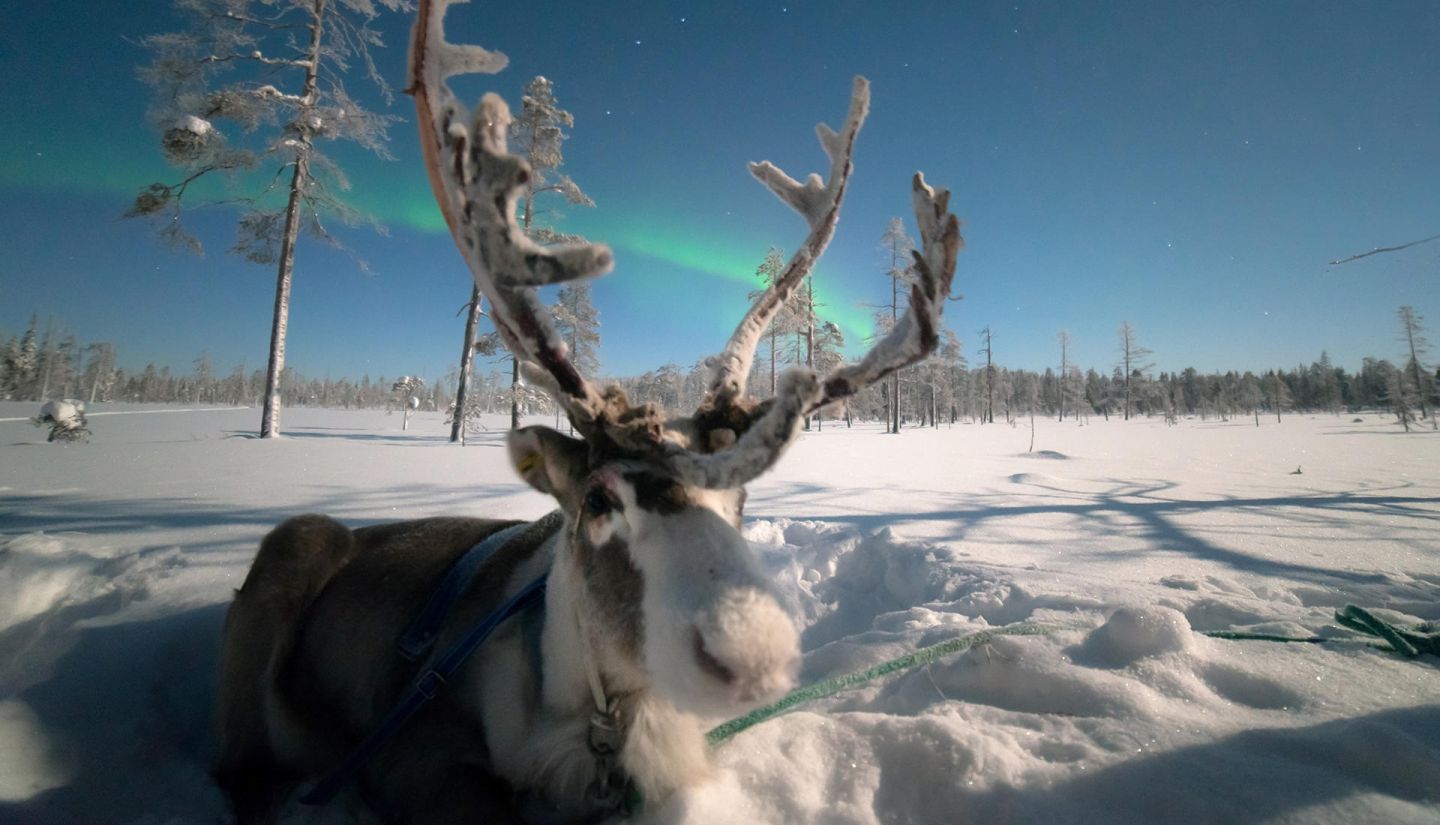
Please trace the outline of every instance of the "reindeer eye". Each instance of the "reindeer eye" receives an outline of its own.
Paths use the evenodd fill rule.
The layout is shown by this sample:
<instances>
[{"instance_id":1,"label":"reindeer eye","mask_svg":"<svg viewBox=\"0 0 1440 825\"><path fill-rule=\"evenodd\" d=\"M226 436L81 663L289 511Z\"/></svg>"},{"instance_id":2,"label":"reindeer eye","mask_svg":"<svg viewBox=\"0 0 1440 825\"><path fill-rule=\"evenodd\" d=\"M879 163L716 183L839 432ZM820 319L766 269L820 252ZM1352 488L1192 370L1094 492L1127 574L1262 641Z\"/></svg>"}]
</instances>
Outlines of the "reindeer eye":
<instances>
[{"instance_id":1,"label":"reindeer eye","mask_svg":"<svg viewBox=\"0 0 1440 825\"><path fill-rule=\"evenodd\" d=\"M597 487L591 489L586 496L582 505L589 515L597 517L606 515L613 509L612 502L603 489Z\"/></svg>"}]
</instances>

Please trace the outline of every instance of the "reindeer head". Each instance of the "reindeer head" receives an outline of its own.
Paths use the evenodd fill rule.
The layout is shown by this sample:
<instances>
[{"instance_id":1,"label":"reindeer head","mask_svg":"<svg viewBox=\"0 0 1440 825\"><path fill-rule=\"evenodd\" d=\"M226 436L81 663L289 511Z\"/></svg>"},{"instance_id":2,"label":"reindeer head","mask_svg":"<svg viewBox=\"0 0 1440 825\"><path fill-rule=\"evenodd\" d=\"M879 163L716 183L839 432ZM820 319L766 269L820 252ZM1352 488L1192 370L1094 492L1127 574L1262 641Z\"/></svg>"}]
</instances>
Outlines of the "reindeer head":
<instances>
[{"instance_id":1,"label":"reindeer head","mask_svg":"<svg viewBox=\"0 0 1440 825\"><path fill-rule=\"evenodd\" d=\"M506 151L509 110L499 97L488 93L473 114L458 102L444 80L455 73L499 71L507 61L503 55L443 41L443 14L453 0L422 0L411 55L411 92L416 98L425 161L438 203L480 291L491 300L496 327L532 382L542 386L561 404L582 439L570 439L543 426L513 432L509 452L518 471L532 486L557 498L573 531L571 567L584 581L585 606L596 620L608 666L651 686L683 710L727 712L740 705L769 699L789 688L798 656L797 634L738 531L747 483L770 468L795 436L802 418L928 355L938 343L937 330L961 243L958 220L948 213L948 191L933 191L917 173L911 189L923 248L915 253L915 280L907 314L863 359L821 378L806 369L793 370L781 378L775 397L759 402L743 393L758 342L770 322L811 269L833 235L849 176L853 145L868 110L869 83L856 77L846 123L838 133L823 124L816 128L831 165L827 181L812 173L802 185L768 162L750 165L752 174L805 218L811 231L774 285L753 304L722 352L712 359L707 398L693 414L667 419L647 405L632 406L618 389L599 390L577 371L535 294L538 286L605 274L614 258L604 245L539 246L526 237L514 219L514 206L530 173L526 162Z\"/></svg>"}]
</instances>

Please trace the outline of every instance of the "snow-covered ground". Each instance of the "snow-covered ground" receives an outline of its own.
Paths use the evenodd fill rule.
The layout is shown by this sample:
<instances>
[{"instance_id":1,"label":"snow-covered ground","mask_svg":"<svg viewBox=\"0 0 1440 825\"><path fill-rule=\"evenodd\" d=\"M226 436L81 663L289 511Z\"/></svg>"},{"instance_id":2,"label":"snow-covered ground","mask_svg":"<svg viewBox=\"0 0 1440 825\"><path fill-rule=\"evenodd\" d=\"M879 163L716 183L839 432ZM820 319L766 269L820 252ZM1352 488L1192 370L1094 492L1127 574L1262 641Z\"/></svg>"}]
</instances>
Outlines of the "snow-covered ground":
<instances>
[{"instance_id":1,"label":"snow-covered ground","mask_svg":"<svg viewBox=\"0 0 1440 825\"><path fill-rule=\"evenodd\" d=\"M1225 629L1350 638L1331 621L1335 607L1354 602L1404 624L1440 619L1440 433L1402 433L1384 417L1347 415L1222 421L1037 422L1033 453L1028 425L963 426L885 436L874 425L805 434L772 473L751 486L745 532L804 622L804 683L859 669L954 636L1029 619L1072 628L1048 636L1007 638L793 712L743 733L721 747L716 779L646 813L648 821L669 823L1440 822L1440 660L1406 660L1352 644L1307 645L1209 639L1198 632ZM540 516L552 505L514 478L503 459L502 421L461 450L447 445L437 413L417 413L404 433L399 413L287 410L283 441L251 439L259 412L223 409L91 417L91 443L54 446L24 420L33 405L0 404L0 823L218 822L225 805L207 777L211 685L224 606L267 527L292 514L319 510L357 524L437 514Z\"/></svg>"}]
</instances>

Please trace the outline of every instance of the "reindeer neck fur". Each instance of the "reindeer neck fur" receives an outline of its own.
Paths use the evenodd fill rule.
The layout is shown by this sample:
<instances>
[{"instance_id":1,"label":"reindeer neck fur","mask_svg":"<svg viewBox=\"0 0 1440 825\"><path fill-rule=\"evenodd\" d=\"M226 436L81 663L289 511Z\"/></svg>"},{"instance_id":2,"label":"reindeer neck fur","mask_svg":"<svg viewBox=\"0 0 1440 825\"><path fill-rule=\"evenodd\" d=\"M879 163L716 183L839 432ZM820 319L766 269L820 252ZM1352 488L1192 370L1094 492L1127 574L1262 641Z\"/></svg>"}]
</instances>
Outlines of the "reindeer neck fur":
<instances>
[{"instance_id":1,"label":"reindeer neck fur","mask_svg":"<svg viewBox=\"0 0 1440 825\"><path fill-rule=\"evenodd\" d=\"M647 675L627 643L598 622L587 620L608 610L585 583L575 546L576 519L567 516L562 526L545 541L530 564L515 572L512 591L549 569L540 655L543 681L538 687L514 676L529 671L523 660L529 655L518 633L507 634L487 657L483 670L481 708L496 769L517 788L542 794L546 800L581 815L587 789L597 778L598 763L588 744L591 718L596 709L586 661L594 662L607 701L613 704L625 738L619 764L646 799L662 799L678 788L706 777L713 768L701 718L677 710L674 704L653 692Z\"/></svg>"}]
</instances>

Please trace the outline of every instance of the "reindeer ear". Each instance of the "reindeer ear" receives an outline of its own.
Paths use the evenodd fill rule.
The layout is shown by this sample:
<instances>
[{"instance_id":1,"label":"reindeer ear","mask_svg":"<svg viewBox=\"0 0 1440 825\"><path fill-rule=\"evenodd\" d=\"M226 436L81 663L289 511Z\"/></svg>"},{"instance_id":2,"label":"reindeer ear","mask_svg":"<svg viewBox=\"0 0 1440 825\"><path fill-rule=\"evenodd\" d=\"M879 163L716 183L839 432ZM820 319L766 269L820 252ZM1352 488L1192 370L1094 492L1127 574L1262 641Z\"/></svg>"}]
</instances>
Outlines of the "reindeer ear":
<instances>
[{"instance_id":1,"label":"reindeer ear","mask_svg":"<svg viewBox=\"0 0 1440 825\"><path fill-rule=\"evenodd\" d=\"M512 431L508 437L508 448L511 461L518 474L533 487L556 498L568 512L573 510L580 484L588 474L588 448L585 441L568 437L544 426L531 426Z\"/></svg>"}]
</instances>

